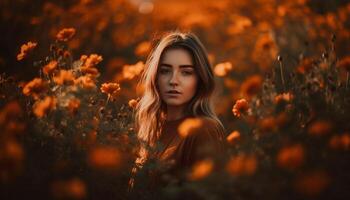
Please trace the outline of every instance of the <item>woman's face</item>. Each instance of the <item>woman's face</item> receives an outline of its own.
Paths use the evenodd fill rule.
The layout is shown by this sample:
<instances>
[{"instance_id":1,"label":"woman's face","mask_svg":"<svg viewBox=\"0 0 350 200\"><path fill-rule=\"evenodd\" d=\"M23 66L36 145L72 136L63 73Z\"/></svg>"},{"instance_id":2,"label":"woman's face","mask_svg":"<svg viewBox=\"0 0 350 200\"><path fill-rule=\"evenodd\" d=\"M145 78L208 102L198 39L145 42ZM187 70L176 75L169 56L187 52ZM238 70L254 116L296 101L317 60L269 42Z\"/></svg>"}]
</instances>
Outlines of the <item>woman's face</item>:
<instances>
[{"instance_id":1,"label":"woman's face","mask_svg":"<svg viewBox=\"0 0 350 200\"><path fill-rule=\"evenodd\" d=\"M159 64L157 75L157 82L161 98L165 102L168 107L170 106L183 107L190 101L195 94L197 88L198 76L195 70L192 58L189 52L183 49L169 49L164 52Z\"/></svg>"}]
</instances>

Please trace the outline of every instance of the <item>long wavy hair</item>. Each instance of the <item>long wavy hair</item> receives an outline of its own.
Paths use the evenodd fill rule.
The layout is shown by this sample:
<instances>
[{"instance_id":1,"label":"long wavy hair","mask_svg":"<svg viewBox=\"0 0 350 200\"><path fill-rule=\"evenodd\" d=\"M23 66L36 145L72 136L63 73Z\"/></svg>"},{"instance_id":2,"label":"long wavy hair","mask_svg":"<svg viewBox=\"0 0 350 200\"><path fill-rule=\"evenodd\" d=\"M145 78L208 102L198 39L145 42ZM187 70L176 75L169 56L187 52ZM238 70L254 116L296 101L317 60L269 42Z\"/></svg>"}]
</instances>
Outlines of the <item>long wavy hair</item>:
<instances>
[{"instance_id":1,"label":"long wavy hair","mask_svg":"<svg viewBox=\"0 0 350 200\"><path fill-rule=\"evenodd\" d=\"M138 139L152 147L160 136L166 113L166 106L160 96L157 84L157 74L160 61L164 52L169 49L178 48L189 51L193 59L195 70L198 76L198 81L196 93L187 106L186 113L195 116L193 117L200 116L208 117L214 120L223 128L223 126L213 110L212 97L215 87L214 75L209 61L207 51L197 36L192 33L187 33L176 31L165 34L160 40L159 40L151 51L145 64L145 68L142 74L139 82L139 86L143 87L143 94L136 108L135 119L135 131L136 129Z\"/></svg>"}]
</instances>

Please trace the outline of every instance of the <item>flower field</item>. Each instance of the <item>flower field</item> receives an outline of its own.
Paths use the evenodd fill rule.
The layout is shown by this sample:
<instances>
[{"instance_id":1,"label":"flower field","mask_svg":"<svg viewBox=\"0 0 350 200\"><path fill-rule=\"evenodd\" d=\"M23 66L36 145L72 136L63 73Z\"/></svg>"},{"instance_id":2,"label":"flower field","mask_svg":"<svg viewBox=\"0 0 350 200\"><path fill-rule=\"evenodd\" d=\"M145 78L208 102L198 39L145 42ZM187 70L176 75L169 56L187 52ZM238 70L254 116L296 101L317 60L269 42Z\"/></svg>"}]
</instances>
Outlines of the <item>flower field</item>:
<instances>
[{"instance_id":1,"label":"flower field","mask_svg":"<svg viewBox=\"0 0 350 200\"><path fill-rule=\"evenodd\" d=\"M180 0L113 0L35 1L5 0L0 3L0 25L2 32L0 43L0 199L21 199L29 197L35 199L350 199L350 26L350 3L345 0L254 0L240 1L220 0L216 1ZM198 162L185 174L189 181L180 186L173 184L150 191L147 172L163 167L156 161L151 162L143 168L137 176L137 183L131 192L128 187L139 144L134 129L134 111L143 90L137 83L144 68L144 64L152 46L163 33L173 30L191 31L197 34L207 48L215 76L216 88L214 103L215 110L225 127L228 151L214 160L209 159ZM181 125L183 132L195 126L194 122Z\"/></svg>"}]
</instances>

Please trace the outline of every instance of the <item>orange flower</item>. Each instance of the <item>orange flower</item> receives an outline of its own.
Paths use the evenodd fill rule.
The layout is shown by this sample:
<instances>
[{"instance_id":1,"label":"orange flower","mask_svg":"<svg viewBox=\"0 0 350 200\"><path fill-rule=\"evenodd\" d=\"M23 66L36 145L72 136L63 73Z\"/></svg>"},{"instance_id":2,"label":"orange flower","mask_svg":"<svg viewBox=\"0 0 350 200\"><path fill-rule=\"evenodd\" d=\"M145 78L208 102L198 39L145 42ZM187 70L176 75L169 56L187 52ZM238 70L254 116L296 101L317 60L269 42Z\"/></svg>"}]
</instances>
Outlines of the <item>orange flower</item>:
<instances>
[{"instance_id":1,"label":"orange flower","mask_svg":"<svg viewBox=\"0 0 350 200\"><path fill-rule=\"evenodd\" d=\"M69 112L74 115L76 114L78 109L80 106L80 100L75 98L74 98L70 100L68 104L68 108L67 106Z\"/></svg>"},{"instance_id":2,"label":"orange flower","mask_svg":"<svg viewBox=\"0 0 350 200\"><path fill-rule=\"evenodd\" d=\"M188 118L182 122L178 128L178 132L181 137L185 137L184 138L197 132L203 124L203 121L201 119L197 118Z\"/></svg>"},{"instance_id":3,"label":"orange flower","mask_svg":"<svg viewBox=\"0 0 350 200\"><path fill-rule=\"evenodd\" d=\"M16 101L12 101L8 103L0 110L0 125L6 124L6 123L12 119L14 119L21 115L22 115L22 110L18 102Z\"/></svg>"},{"instance_id":4,"label":"orange flower","mask_svg":"<svg viewBox=\"0 0 350 200\"><path fill-rule=\"evenodd\" d=\"M233 176L242 175L250 175L254 174L257 168L257 161L256 156L252 155L250 155L240 154L240 155L233 157L230 159L226 166L226 170L229 174Z\"/></svg>"},{"instance_id":5,"label":"orange flower","mask_svg":"<svg viewBox=\"0 0 350 200\"><path fill-rule=\"evenodd\" d=\"M81 65L80 70L83 74L88 75L92 77L98 77L100 74L97 68L93 67L90 67L82 66Z\"/></svg>"},{"instance_id":6,"label":"orange flower","mask_svg":"<svg viewBox=\"0 0 350 200\"><path fill-rule=\"evenodd\" d=\"M53 78L54 82L58 84L58 85L69 84L73 84L75 79L75 78L71 70L60 70L58 75L54 76Z\"/></svg>"},{"instance_id":7,"label":"orange flower","mask_svg":"<svg viewBox=\"0 0 350 200\"><path fill-rule=\"evenodd\" d=\"M306 59L303 59L301 63L296 69L296 71L302 74L306 73L307 72L313 67L313 60L309 58L304 58Z\"/></svg>"},{"instance_id":8,"label":"orange flower","mask_svg":"<svg viewBox=\"0 0 350 200\"><path fill-rule=\"evenodd\" d=\"M134 78L134 77L139 75L142 71L144 68L144 63L141 61L138 62L134 65L124 65L123 68L123 76L125 79L129 79L129 80Z\"/></svg>"},{"instance_id":9,"label":"orange flower","mask_svg":"<svg viewBox=\"0 0 350 200\"><path fill-rule=\"evenodd\" d=\"M24 123L22 123L15 121L9 121L4 128L4 132L2 133L9 133L13 135L13 134L22 133L25 129L26 127Z\"/></svg>"},{"instance_id":10,"label":"orange flower","mask_svg":"<svg viewBox=\"0 0 350 200\"><path fill-rule=\"evenodd\" d=\"M25 153L23 148L22 145L15 140L13 139L7 139L1 141L0 155L2 164L0 170L0 181L5 182L3 181L7 181L10 179L14 178L23 170L24 164L23 162L25 157Z\"/></svg>"},{"instance_id":11,"label":"orange flower","mask_svg":"<svg viewBox=\"0 0 350 200\"><path fill-rule=\"evenodd\" d=\"M294 170L301 166L303 164L304 160L304 149L301 144L296 144L291 146L283 147L278 153L277 158L277 162L278 166L289 170Z\"/></svg>"},{"instance_id":12,"label":"orange flower","mask_svg":"<svg viewBox=\"0 0 350 200\"><path fill-rule=\"evenodd\" d=\"M138 56L144 56L148 54L151 49L151 43L147 41L143 41L145 42L140 42L142 43L138 44L135 50L135 54Z\"/></svg>"},{"instance_id":13,"label":"orange flower","mask_svg":"<svg viewBox=\"0 0 350 200\"><path fill-rule=\"evenodd\" d=\"M89 57L86 55L81 55L80 60L80 62L81 60L84 64L87 59Z\"/></svg>"},{"instance_id":14,"label":"orange flower","mask_svg":"<svg viewBox=\"0 0 350 200\"><path fill-rule=\"evenodd\" d=\"M63 55L66 59L67 58L71 57L71 53L70 52L66 50L67 51L64 51Z\"/></svg>"},{"instance_id":15,"label":"orange flower","mask_svg":"<svg viewBox=\"0 0 350 200\"><path fill-rule=\"evenodd\" d=\"M343 58L337 63L337 67L344 69L349 72L350 72L350 56L347 56Z\"/></svg>"},{"instance_id":16,"label":"orange flower","mask_svg":"<svg viewBox=\"0 0 350 200\"><path fill-rule=\"evenodd\" d=\"M23 94L27 96L32 95L34 99L38 99L40 94L46 91L47 87L47 85L45 81L43 79L39 78L34 78L34 79L26 84L23 88L23 91L22 89Z\"/></svg>"},{"instance_id":17,"label":"orange flower","mask_svg":"<svg viewBox=\"0 0 350 200\"><path fill-rule=\"evenodd\" d=\"M235 116L240 117L240 116L248 111L249 107L247 100L243 99L239 99L239 101L238 99L233 107L232 111L234 115Z\"/></svg>"},{"instance_id":18,"label":"orange flower","mask_svg":"<svg viewBox=\"0 0 350 200\"><path fill-rule=\"evenodd\" d=\"M328 121L324 120L320 120L313 122L308 128L308 132L310 135L319 136L327 134L331 132L333 127L332 128L332 124Z\"/></svg>"},{"instance_id":19,"label":"orange flower","mask_svg":"<svg viewBox=\"0 0 350 200\"><path fill-rule=\"evenodd\" d=\"M83 76L82 76L74 80L75 84L79 85L80 86L85 89L92 89L96 87L94 80L89 76L87 75Z\"/></svg>"},{"instance_id":20,"label":"orange flower","mask_svg":"<svg viewBox=\"0 0 350 200\"><path fill-rule=\"evenodd\" d=\"M208 176L212 171L214 166L214 162L212 160L208 159L204 160L203 160L196 163L194 165L191 172L189 173L188 178L190 180L200 180Z\"/></svg>"},{"instance_id":21,"label":"orange flower","mask_svg":"<svg viewBox=\"0 0 350 200\"><path fill-rule=\"evenodd\" d=\"M34 42L30 42L30 40L27 44L23 44L21 47L20 52L17 56L17 60L19 61L24 59L37 45L38 44Z\"/></svg>"},{"instance_id":22,"label":"orange flower","mask_svg":"<svg viewBox=\"0 0 350 200\"><path fill-rule=\"evenodd\" d=\"M57 68L58 62L54 60L52 62L51 60L48 64L43 67L43 73L47 75L53 74L51 73Z\"/></svg>"},{"instance_id":23,"label":"orange flower","mask_svg":"<svg viewBox=\"0 0 350 200\"><path fill-rule=\"evenodd\" d=\"M350 147L350 135L349 133L345 133L340 135L335 135L330 138L329 143L330 148L337 150L341 150L340 149L344 150L348 150Z\"/></svg>"},{"instance_id":24,"label":"orange flower","mask_svg":"<svg viewBox=\"0 0 350 200\"><path fill-rule=\"evenodd\" d=\"M224 81L225 86L233 91L237 89L239 85L237 81L233 79L229 78L225 78Z\"/></svg>"},{"instance_id":25,"label":"orange flower","mask_svg":"<svg viewBox=\"0 0 350 200\"><path fill-rule=\"evenodd\" d=\"M258 125L260 130L265 133L273 132L277 130L277 128L276 119L272 116L268 116L270 117L266 117L259 120Z\"/></svg>"},{"instance_id":26,"label":"orange flower","mask_svg":"<svg viewBox=\"0 0 350 200\"><path fill-rule=\"evenodd\" d=\"M228 135L226 139L228 143L232 144L236 144L237 142L238 141L239 141L241 137L239 132L238 131L234 131L229 135Z\"/></svg>"},{"instance_id":27,"label":"orange flower","mask_svg":"<svg viewBox=\"0 0 350 200\"><path fill-rule=\"evenodd\" d=\"M52 110L56 109L56 107L57 101L55 97L46 96L44 100L39 101L34 104L33 109L34 114L39 118L41 118L45 115Z\"/></svg>"},{"instance_id":28,"label":"orange flower","mask_svg":"<svg viewBox=\"0 0 350 200\"><path fill-rule=\"evenodd\" d=\"M105 170L110 170L117 169L121 166L122 162L122 155L120 151L113 147L106 146L102 147L96 147L90 151L88 161L93 168Z\"/></svg>"},{"instance_id":29,"label":"orange flower","mask_svg":"<svg viewBox=\"0 0 350 200\"><path fill-rule=\"evenodd\" d=\"M270 67L273 61L275 60L279 50L278 46L275 41L276 40L273 34L269 33L265 33L259 35L256 41L254 48L251 53L252 60L259 65L260 69L264 71L270 70ZM260 24L261 27L263 27L263 24Z\"/></svg>"},{"instance_id":30,"label":"orange flower","mask_svg":"<svg viewBox=\"0 0 350 200\"><path fill-rule=\"evenodd\" d=\"M128 103L128 104L131 108L135 109L138 103L138 101L134 99L131 99Z\"/></svg>"},{"instance_id":31,"label":"orange flower","mask_svg":"<svg viewBox=\"0 0 350 200\"><path fill-rule=\"evenodd\" d=\"M283 101L287 102L291 101L294 97L293 94L292 94L288 92L289 93L283 93L276 96L275 95L275 100L274 98L275 103L279 103Z\"/></svg>"},{"instance_id":32,"label":"orange flower","mask_svg":"<svg viewBox=\"0 0 350 200\"><path fill-rule=\"evenodd\" d=\"M250 98L256 94L261 90L262 83L262 79L261 76L257 75L253 75L253 76L248 77L242 84L240 88L241 94L248 98Z\"/></svg>"},{"instance_id":33,"label":"orange flower","mask_svg":"<svg viewBox=\"0 0 350 200\"><path fill-rule=\"evenodd\" d=\"M228 34L234 35L239 34L246 30L248 28L252 26L252 21L248 17L237 15L238 16L233 16L231 19L232 23L228 26L227 31Z\"/></svg>"},{"instance_id":34,"label":"orange flower","mask_svg":"<svg viewBox=\"0 0 350 200\"><path fill-rule=\"evenodd\" d=\"M287 112L283 112L279 113L276 117L275 120L276 125L280 128L285 126L289 121L290 120L287 114L285 113Z\"/></svg>"},{"instance_id":35,"label":"orange flower","mask_svg":"<svg viewBox=\"0 0 350 200\"><path fill-rule=\"evenodd\" d=\"M329 185L330 179L329 175L326 172L319 170L315 171L314 171L307 173L309 174L304 174L298 177L295 183L295 187L297 191L305 195L310 196L314 196L318 195Z\"/></svg>"},{"instance_id":36,"label":"orange flower","mask_svg":"<svg viewBox=\"0 0 350 200\"><path fill-rule=\"evenodd\" d=\"M110 99L111 97L112 100L116 98L117 95L120 90L120 84L116 83L103 83L100 89L102 93L106 93L108 95L108 99Z\"/></svg>"},{"instance_id":37,"label":"orange flower","mask_svg":"<svg viewBox=\"0 0 350 200\"><path fill-rule=\"evenodd\" d=\"M86 186L84 182L78 178L72 178L72 179L61 181L54 181L51 187L52 192L54 197L57 199L82 199L86 198L87 191Z\"/></svg>"},{"instance_id":38,"label":"orange flower","mask_svg":"<svg viewBox=\"0 0 350 200\"><path fill-rule=\"evenodd\" d=\"M214 69L214 73L218 76L222 77L226 75L227 75L228 72L232 70L233 67L232 66L231 62L223 62L225 63L220 63L215 66Z\"/></svg>"},{"instance_id":39,"label":"orange flower","mask_svg":"<svg viewBox=\"0 0 350 200\"><path fill-rule=\"evenodd\" d=\"M59 41L67 42L69 40L75 35L76 31L74 28L65 28L58 32L57 36L56 34L56 39Z\"/></svg>"},{"instance_id":40,"label":"orange flower","mask_svg":"<svg viewBox=\"0 0 350 200\"><path fill-rule=\"evenodd\" d=\"M81 72L85 74L87 74L93 77L95 77L99 76L99 72L98 69L95 68L97 64L101 62L103 59L101 58L103 57L96 54L91 54L90 56L82 55L80 59L83 63L80 68Z\"/></svg>"},{"instance_id":41,"label":"orange flower","mask_svg":"<svg viewBox=\"0 0 350 200\"><path fill-rule=\"evenodd\" d=\"M17 162L21 162L24 158L24 152L22 147L17 141L12 139L7 139L9 140L5 141L3 148L2 146L2 150L1 154L7 157L11 160Z\"/></svg>"},{"instance_id":42,"label":"orange flower","mask_svg":"<svg viewBox=\"0 0 350 200\"><path fill-rule=\"evenodd\" d=\"M88 57L84 55L82 56L80 60L84 61L84 66L87 67L94 67L103 60L102 56L96 54L92 54Z\"/></svg>"},{"instance_id":43,"label":"orange flower","mask_svg":"<svg viewBox=\"0 0 350 200\"><path fill-rule=\"evenodd\" d=\"M271 58L275 58L277 54L278 46L276 45L275 38L271 35L273 34L263 34L258 38L256 42L255 47L258 51L268 52L270 54Z\"/></svg>"}]
</instances>

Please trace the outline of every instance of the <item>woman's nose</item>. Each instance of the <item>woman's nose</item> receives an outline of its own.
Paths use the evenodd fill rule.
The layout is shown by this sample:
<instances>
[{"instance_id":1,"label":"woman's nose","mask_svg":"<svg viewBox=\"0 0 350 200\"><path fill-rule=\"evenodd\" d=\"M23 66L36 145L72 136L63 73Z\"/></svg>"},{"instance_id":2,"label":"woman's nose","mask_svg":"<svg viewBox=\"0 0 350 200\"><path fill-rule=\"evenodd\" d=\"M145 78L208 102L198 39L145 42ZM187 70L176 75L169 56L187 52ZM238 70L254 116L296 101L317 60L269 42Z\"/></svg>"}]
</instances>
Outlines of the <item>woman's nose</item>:
<instances>
[{"instance_id":1,"label":"woman's nose","mask_svg":"<svg viewBox=\"0 0 350 200\"><path fill-rule=\"evenodd\" d=\"M177 85L178 83L178 73L177 72L173 72L171 76L170 81L169 80L170 85Z\"/></svg>"}]
</instances>

